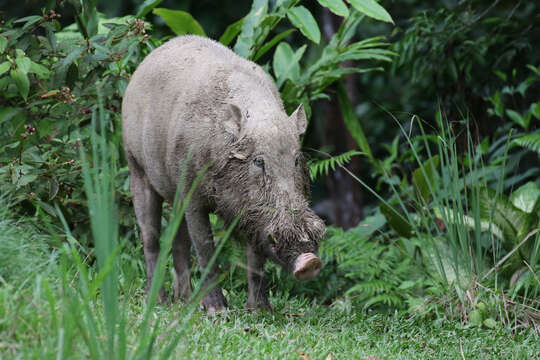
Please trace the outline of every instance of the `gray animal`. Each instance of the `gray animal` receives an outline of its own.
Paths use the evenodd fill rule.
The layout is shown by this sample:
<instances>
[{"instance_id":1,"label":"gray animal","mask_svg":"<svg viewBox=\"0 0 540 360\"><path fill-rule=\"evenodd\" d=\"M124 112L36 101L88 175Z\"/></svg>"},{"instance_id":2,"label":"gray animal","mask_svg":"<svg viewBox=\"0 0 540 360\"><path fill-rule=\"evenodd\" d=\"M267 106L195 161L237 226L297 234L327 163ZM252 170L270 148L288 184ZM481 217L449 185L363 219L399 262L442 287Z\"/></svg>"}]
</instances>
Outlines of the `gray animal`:
<instances>
[{"instance_id":1,"label":"gray animal","mask_svg":"<svg viewBox=\"0 0 540 360\"><path fill-rule=\"evenodd\" d=\"M200 267L207 267L215 250L208 214L215 211L228 223L240 215L236 233L247 242L248 292L248 308L261 308L271 310L264 279L264 264L267 257L286 268L299 280L311 279L319 273L323 262L315 255L326 227L308 206L309 184L298 138L306 130L306 116L302 105L292 115L287 116L278 92L271 78L257 65L236 55L228 48L212 40L196 36L181 36L169 41L149 54L135 72L126 90L122 106L124 147L130 171L130 183L134 206L143 241L147 272L147 292L151 283L160 248L159 242L162 202L173 200L186 156L191 149L192 155L187 168L186 180L189 185L204 166L211 165L187 207L185 217L175 237L172 251L176 275L175 298L189 298L192 292L189 269L190 245L194 245ZM215 285L219 275L214 265L204 283L208 292L201 302L210 313L225 308L227 304L220 287ZM160 295L164 299L166 295L162 288Z\"/></svg>"}]
</instances>

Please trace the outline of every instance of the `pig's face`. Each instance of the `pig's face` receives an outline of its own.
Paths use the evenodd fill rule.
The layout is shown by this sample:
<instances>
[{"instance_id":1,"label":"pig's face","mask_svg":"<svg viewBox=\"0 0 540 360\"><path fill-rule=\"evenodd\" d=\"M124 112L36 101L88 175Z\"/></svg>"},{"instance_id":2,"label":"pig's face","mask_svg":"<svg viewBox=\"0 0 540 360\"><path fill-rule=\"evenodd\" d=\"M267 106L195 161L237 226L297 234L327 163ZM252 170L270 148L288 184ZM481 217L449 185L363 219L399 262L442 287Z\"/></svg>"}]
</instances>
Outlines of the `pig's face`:
<instances>
[{"instance_id":1,"label":"pig's face","mask_svg":"<svg viewBox=\"0 0 540 360\"><path fill-rule=\"evenodd\" d=\"M232 149L226 162L216 175L216 202L220 213L228 219L240 214L240 227L250 236L256 236L258 248L274 261L293 273L298 280L307 280L317 275L323 262L315 255L325 230L324 224L308 206L309 181L304 160L300 151L299 135L304 132L306 121L302 106L291 115L283 128L276 127L272 122L253 121L254 125L243 133L241 129L250 125L243 120L244 114L237 108L231 109L231 117L237 124L229 124L232 131ZM265 127L257 128L257 124L264 124Z\"/></svg>"}]
</instances>

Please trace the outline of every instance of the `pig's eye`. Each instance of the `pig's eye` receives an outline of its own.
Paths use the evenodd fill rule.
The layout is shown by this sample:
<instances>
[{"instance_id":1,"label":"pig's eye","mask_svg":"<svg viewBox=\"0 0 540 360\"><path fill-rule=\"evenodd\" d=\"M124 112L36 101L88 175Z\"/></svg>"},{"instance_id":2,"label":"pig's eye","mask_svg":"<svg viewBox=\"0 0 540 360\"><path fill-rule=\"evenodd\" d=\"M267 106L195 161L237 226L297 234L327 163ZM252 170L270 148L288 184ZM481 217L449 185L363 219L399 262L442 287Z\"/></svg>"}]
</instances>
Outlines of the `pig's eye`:
<instances>
[{"instance_id":1,"label":"pig's eye","mask_svg":"<svg viewBox=\"0 0 540 360\"><path fill-rule=\"evenodd\" d=\"M300 165L301 161L301 156L300 154L296 156L295 162L295 166L298 167Z\"/></svg>"},{"instance_id":2,"label":"pig's eye","mask_svg":"<svg viewBox=\"0 0 540 360\"><path fill-rule=\"evenodd\" d=\"M264 170L264 159L261 157L256 157L253 161L254 165Z\"/></svg>"}]
</instances>

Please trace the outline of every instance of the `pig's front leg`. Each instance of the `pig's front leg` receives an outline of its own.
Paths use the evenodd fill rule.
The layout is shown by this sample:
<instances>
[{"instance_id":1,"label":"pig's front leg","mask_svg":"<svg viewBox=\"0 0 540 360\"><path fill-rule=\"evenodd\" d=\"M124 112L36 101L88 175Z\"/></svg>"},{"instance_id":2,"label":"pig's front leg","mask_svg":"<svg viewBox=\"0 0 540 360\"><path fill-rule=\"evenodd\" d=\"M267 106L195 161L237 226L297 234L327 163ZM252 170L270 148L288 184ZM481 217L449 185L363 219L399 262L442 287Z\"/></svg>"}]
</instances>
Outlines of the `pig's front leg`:
<instances>
[{"instance_id":1,"label":"pig's front leg","mask_svg":"<svg viewBox=\"0 0 540 360\"><path fill-rule=\"evenodd\" d=\"M248 283L248 295L247 308L251 310L258 309L263 309L272 313L273 310L268 299L264 270L264 265L267 257L260 253L255 244L248 241L247 248Z\"/></svg>"},{"instance_id":2,"label":"pig's front leg","mask_svg":"<svg viewBox=\"0 0 540 360\"><path fill-rule=\"evenodd\" d=\"M215 251L212 234L209 221L209 214L199 199L193 197L188 206L185 213L189 234L196 251L199 265L203 272L206 270ZM215 262L211 267L203 283L203 291L208 293L203 299L202 304L207 310L207 314L212 314L227 307L227 302L218 283L218 272L217 265Z\"/></svg>"}]
</instances>

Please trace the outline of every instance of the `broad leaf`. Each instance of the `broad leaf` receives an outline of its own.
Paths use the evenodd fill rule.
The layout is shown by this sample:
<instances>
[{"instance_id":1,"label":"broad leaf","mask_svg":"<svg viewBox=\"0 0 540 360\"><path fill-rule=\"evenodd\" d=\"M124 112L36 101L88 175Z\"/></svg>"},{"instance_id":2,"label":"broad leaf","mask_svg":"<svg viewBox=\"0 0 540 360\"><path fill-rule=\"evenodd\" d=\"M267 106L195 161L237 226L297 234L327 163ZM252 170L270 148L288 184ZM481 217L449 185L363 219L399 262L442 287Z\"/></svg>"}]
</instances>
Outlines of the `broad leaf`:
<instances>
[{"instance_id":1,"label":"broad leaf","mask_svg":"<svg viewBox=\"0 0 540 360\"><path fill-rule=\"evenodd\" d=\"M370 236L381 228L387 223L386 218L382 213L377 212L377 213L362 220L359 224L352 228L348 230L357 234L364 237L368 237Z\"/></svg>"},{"instance_id":2,"label":"broad leaf","mask_svg":"<svg viewBox=\"0 0 540 360\"><path fill-rule=\"evenodd\" d=\"M412 236L412 227L407 218L404 214L397 210L391 205L382 203L378 206L380 206L381 213L385 216L389 226L394 230L401 236L408 238Z\"/></svg>"},{"instance_id":3,"label":"broad leaf","mask_svg":"<svg viewBox=\"0 0 540 360\"><path fill-rule=\"evenodd\" d=\"M438 176L439 158L438 154L429 159L420 167L413 171L412 182L416 193L422 202L426 203L429 202L430 195L432 190L436 188L436 183Z\"/></svg>"},{"instance_id":4,"label":"broad leaf","mask_svg":"<svg viewBox=\"0 0 540 360\"><path fill-rule=\"evenodd\" d=\"M303 45L295 53L287 42L281 42L276 49L274 54L273 65L274 73L277 79L277 87L280 88L284 81L288 79L295 81L300 77L300 67L299 62L307 46Z\"/></svg>"},{"instance_id":5,"label":"broad leaf","mask_svg":"<svg viewBox=\"0 0 540 360\"><path fill-rule=\"evenodd\" d=\"M527 129L529 125L531 118L531 113L528 113L528 115L523 116L519 113L513 110L507 108L506 112L507 116L513 121L525 129Z\"/></svg>"},{"instance_id":6,"label":"broad leaf","mask_svg":"<svg viewBox=\"0 0 540 360\"><path fill-rule=\"evenodd\" d=\"M0 76L2 75L10 69L11 65L12 64L8 61L4 61L6 62L0 63Z\"/></svg>"},{"instance_id":7,"label":"broad leaf","mask_svg":"<svg viewBox=\"0 0 540 360\"><path fill-rule=\"evenodd\" d=\"M23 57L25 56L21 57L17 57L15 60L17 67L17 69L26 74L29 70L30 69L31 61L28 57Z\"/></svg>"},{"instance_id":8,"label":"broad leaf","mask_svg":"<svg viewBox=\"0 0 540 360\"><path fill-rule=\"evenodd\" d=\"M205 32L199 23L187 12L179 10L173 10L162 8L156 8L151 11L155 14L161 17L167 25L176 35L193 34L197 35L206 36Z\"/></svg>"},{"instance_id":9,"label":"broad leaf","mask_svg":"<svg viewBox=\"0 0 540 360\"><path fill-rule=\"evenodd\" d=\"M298 28L307 38L318 44L320 42L321 34L317 23L308 9L301 5L291 8L287 13L287 15L292 24Z\"/></svg>"},{"instance_id":10,"label":"broad leaf","mask_svg":"<svg viewBox=\"0 0 540 360\"><path fill-rule=\"evenodd\" d=\"M7 38L3 36L0 36L0 54L2 54L5 50L7 46L8 42Z\"/></svg>"},{"instance_id":11,"label":"broad leaf","mask_svg":"<svg viewBox=\"0 0 540 360\"><path fill-rule=\"evenodd\" d=\"M345 3L341 0L318 0L319 4L323 6L328 8L330 11L339 16L346 17L350 14L348 8Z\"/></svg>"},{"instance_id":12,"label":"broad leaf","mask_svg":"<svg viewBox=\"0 0 540 360\"><path fill-rule=\"evenodd\" d=\"M274 53L273 62L273 71L275 75L276 79L287 77L288 73L292 71L299 73L299 65L292 63L294 55L294 51L289 44L285 42L281 42L277 47Z\"/></svg>"},{"instance_id":13,"label":"broad leaf","mask_svg":"<svg viewBox=\"0 0 540 360\"><path fill-rule=\"evenodd\" d=\"M537 185L533 182L529 182L512 192L510 196L510 200L514 206L523 211L530 214L534 211L536 207L539 202L540 196L540 190Z\"/></svg>"},{"instance_id":14,"label":"broad leaf","mask_svg":"<svg viewBox=\"0 0 540 360\"><path fill-rule=\"evenodd\" d=\"M227 28L221 37L220 36L219 42L226 46L230 44L235 37L240 33L243 24L244 18L241 18L241 19L228 26Z\"/></svg>"},{"instance_id":15,"label":"broad leaf","mask_svg":"<svg viewBox=\"0 0 540 360\"><path fill-rule=\"evenodd\" d=\"M10 74L13 81L14 81L19 92L25 101L26 101L28 96L29 90L29 80L27 74L23 72L18 69L14 70L11 70Z\"/></svg>"},{"instance_id":16,"label":"broad leaf","mask_svg":"<svg viewBox=\"0 0 540 360\"><path fill-rule=\"evenodd\" d=\"M250 58L254 50L253 48L255 44L255 31L256 29L266 16L268 7L268 0L254 0L250 11L243 20L242 30L237 39L234 49L235 53L245 58Z\"/></svg>"},{"instance_id":17,"label":"broad leaf","mask_svg":"<svg viewBox=\"0 0 540 360\"><path fill-rule=\"evenodd\" d=\"M355 9L369 17L374 18L374 19L391 23L394 23L389 13L380 5L374 0L347 0Z\"/></svg>"},{"instance_id":18,"label":"broad leaf","mask_svg":"<svg viewBox=\"0 0 540 360\"><path fill-rule=\"evenodd\" d=\"M138 18L142 18L144 17L157 6L164 0L145 0L140 6L137 12L136 17Z\"/></svg>"},{"instance_id":19,"label":"broad leaf","mask_svg":"<svg viewBox=\"0 0 540 360\"><path fill-rule=\"evenodd\" d=\"M42 65L31 61L31 63L28 72L30 73L34 73L39 77L43 79L49 77L50 73L49 69Z\"/></svg>"}]
</instances>

